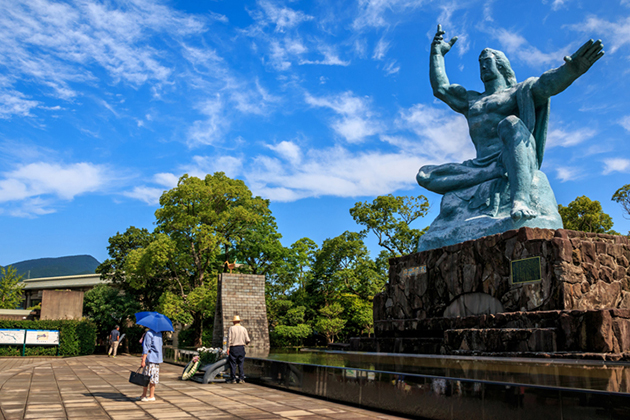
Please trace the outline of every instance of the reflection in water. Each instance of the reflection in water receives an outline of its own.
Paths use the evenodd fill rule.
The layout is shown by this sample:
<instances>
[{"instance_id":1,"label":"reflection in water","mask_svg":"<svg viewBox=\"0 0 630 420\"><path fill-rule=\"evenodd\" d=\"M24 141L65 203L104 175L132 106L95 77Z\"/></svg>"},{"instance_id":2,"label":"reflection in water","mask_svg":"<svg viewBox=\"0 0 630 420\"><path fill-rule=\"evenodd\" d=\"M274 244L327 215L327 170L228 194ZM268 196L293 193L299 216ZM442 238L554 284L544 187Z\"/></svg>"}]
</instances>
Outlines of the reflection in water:
<instances>
[{"instance_id":1,"label":"reflection in water","mask_svg":"<svg viewBox=\"0 0 630 420\"><path fill-rule=\"evenodd\" d=\"M404 384L404 374L409 374L436 377L433 381L440 381L440 378L449 378L504 383L514 385L527 385L625 393L630 393L630 363L575 360L559 360L487 358L374 353L317 351L304 351L299 353L287 354L271 353L266 359L309 365L327 366L348 368L346 375L356 375L356 369L371 371L391 372L397 374L396 380ZM436 393L453 391L449 390L437 391L439 385L432 385Z\"/></svg>"}]
</instances>

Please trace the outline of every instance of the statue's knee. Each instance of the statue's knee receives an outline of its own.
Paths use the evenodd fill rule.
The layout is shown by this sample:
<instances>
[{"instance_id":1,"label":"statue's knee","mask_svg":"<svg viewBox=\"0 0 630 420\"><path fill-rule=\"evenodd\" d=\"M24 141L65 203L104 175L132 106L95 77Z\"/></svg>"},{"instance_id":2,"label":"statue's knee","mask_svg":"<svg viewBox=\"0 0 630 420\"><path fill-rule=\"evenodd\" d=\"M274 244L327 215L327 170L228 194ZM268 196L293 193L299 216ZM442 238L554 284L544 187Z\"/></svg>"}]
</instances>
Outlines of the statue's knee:
<instances>
[{"instance_id":1,"label":"statue's knee","mask_svg":"<svg viewBox=\"0 0 630 420\"><path fill-rule=\"evenodd\" d=\"M431 172L428 167L421 167L416 176L416 179L419 185L425 187L425 189L430 180L431 176L430 174Z\"/></svg>"},{"instance_id":2,"label":"statue's knee","mask_svg":"<svg viewBox=\"0 0 630 420\"><path fill-rule=\"evenodd\" d=\"M511 114L499 122L498 127L498 131L500 136L502 136L509 133L513 133L527 127L524 124L521 119Z\"/></svg>"},{"instance_id":3,"label":"statue's knee","mask_svg":"<svg viewBox=\"0 0 630 420\"><path fill-rule=\"evenodd\" d=\"M510 115L502 120L498 125L498 133L500 138L506 143L526 141L530 139L531 133L520 118Z\"/></svg>"}]
</instances>

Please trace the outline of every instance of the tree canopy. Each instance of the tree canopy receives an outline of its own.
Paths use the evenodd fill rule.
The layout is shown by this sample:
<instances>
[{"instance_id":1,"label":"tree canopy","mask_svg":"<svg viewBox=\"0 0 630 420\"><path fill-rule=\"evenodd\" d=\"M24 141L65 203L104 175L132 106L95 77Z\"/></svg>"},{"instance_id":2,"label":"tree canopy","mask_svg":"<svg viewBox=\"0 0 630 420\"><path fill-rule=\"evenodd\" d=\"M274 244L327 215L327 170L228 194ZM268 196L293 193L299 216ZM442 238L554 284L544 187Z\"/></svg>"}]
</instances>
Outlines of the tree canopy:
<instances>
[{"instance_id":1,"label":"tree canopy","mask_svg":"<svg viewBox=\"0 0 630 420\"><path fill-rule=\"evenodd\" d=\"M612 197L612 201L614 201L620 204L625 212L624 218L630 218L630 184L627 184L617 190Z\"/></svg>"},{"instance_id":2,"label":"tree canopy","mask_svg":"<svg viewBox=\"0 0 630 420\"><path fill-rule=\"evenodd\" d=\"M16 309L22 301L22 292L24 285L21 281L23 276L21 275L17 276L17 270L12 266L4 267L0 266L0 309Z\"/></svg>"},{"instance_id":3,"label":"tree canopy","mask_svg":"<svg viewBox=\"0 0 630 420\"><path fill-rule=\"evenodd\" d=\"M350 209L350 213L356 223L365 227L364 233L371 232L376 235L379 245L387 250L390 257L396 257L415 252L420 237L426 230L411 229L410 224L417 219L425 216L429 208L428 200L423 196L414 197L402 196L395 196L391 195L378 196L371 203L365 202L357 202L354 207Z\"/></svg>"},{"instance_id":4,"label":"tree canopy","mask_svg":"<svg viewBox=\"0 0 630 420\"><path fill-rule=\"evenodd\" d=\"M585 196L580 196L566 206L559 205L558 210L562 218L564 228L567 229L587 232L606 233L610 231L613 225L612 218L607 214L603 212L600 201L592 200Z\"/></svg>"}]
</instances>

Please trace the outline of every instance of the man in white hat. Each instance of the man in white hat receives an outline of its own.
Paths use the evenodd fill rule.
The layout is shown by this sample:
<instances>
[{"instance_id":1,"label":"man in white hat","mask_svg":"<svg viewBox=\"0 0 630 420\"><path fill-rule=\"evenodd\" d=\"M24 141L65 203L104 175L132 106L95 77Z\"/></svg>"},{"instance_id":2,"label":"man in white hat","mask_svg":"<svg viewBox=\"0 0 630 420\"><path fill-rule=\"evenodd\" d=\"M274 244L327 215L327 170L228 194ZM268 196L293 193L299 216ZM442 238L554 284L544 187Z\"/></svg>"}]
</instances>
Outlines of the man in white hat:
<instances>
[{"instance_id":1,"label":"man in white hat","mask_svg":"<svg viewBox=\"0 0 630 420\"><path fill-rule=\"evenodd\" d=\"M228 329L228 360L231 371L231 378L226 383L243 383L245 378L244 371L245 345L249 344L250 340L247 330L240 323L241 321L239 316L235 315L232 321L233 325ZM239 375L238 379L236 376L236 371L237 365L238 363Z\"/></svg>"}]
</instances>

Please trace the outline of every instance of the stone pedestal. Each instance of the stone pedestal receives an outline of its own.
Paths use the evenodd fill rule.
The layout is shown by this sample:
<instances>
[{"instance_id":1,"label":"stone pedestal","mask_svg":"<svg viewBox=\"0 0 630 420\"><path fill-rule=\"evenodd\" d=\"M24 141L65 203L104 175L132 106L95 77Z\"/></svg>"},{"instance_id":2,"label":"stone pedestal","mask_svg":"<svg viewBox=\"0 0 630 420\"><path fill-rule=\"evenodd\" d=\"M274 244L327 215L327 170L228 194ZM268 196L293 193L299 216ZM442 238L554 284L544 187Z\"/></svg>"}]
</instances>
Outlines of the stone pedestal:
<instances>
[{"instance_id":1,"label":"stone pedestal","mask_svg":"<svg viewBox=\"0 0 630 420\"><path fill-rule=\"evenodd\" d=\"M233 325L232 320L235 314L240 316L242 324L247 330L251 340L250 344L246 349L249 356L264 356L268 355L270 348L268 325L265 298L265 276L234 273L221 273L218 280L217 302L215 312L212 347L223 347L223 336L227 337L229 327Z\"/></svg>"},{"instance_id":2,"label":"stone pedestal","mask_svg":"<svg viewBox=\"0 0 630 420\"><path fill-rule=\"evenodd\" d=\"M628 237L560 230L522 228L462 243L391 259L389 280L385 290L374 298L375 341L352 341L352 348L382 347L382 351L460 354L465 353L512 353L535 352L551 354L573 352L621 355L630 351L630 247ZM540 271L535 274L528 272L520 279L516 271L523 260Z\"/></svg>"}]
</instances>

